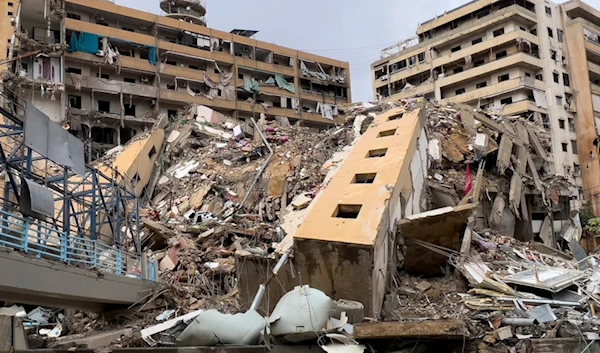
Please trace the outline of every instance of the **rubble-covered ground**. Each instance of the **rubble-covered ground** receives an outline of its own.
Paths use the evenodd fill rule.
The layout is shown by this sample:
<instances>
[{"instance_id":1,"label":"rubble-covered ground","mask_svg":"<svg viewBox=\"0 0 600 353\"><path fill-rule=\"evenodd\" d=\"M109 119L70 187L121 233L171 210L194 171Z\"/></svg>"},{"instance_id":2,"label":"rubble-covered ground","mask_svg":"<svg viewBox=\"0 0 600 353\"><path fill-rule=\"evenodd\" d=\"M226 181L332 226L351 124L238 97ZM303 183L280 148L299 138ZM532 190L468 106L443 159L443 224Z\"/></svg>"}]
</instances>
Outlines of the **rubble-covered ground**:
<instances>
[{"instance_id":1,"label":"rubble-covered ground","mask_svg":"<svg viewBox=\"0 0 600 353\"><path fill-rule=\"evenodd\" d=\"M252 124L225 119L208 121L186 110L167 126L167 140L156 165L154 180L146 190L148 203L142 211L144 228L143 246L146 254L159 268L161 287L130 310L97 315L79 312L67 317L75 323L69 326L69 334L86 334L131 326L134 332L157 323L156 316L172 308L180 315L202 309L216 309L224 313L240 313L234 254L239 251L272 258L287 235L282 224L302 221L294 214L308 206L326 183L326 175L342 161L335 153L349 148L368 128L376 114L398 106L423 108L431 161L425 198L430 209L487 199L494 208L466 222L472 238L464 252L446 248L447 264L438 277L424 277L399 267L392 278L379 320L397 322L456 320L462 323L470 338L476 340L478 352L527 352L531 339L584 337L589 340L597 339L597 307L600 302L600 268L595 256L578 263L569 247L558 249L551 236L523 242L503 233L500 226L505 209L519 220L527 215L526 194L538 193L549 210L557 206L556 196L569 187L569 179L553 176L547 163L548 133L531 119L505 117L489 112L482 112L463 105L441 105L414 99L395 103L350 105L346 108L348 117L345 125L322 130L290 125L285 121L257 120L258 130ZM581 236L581 226L574 220L558 237ZM142 345L139 333L115 343L113 347ZM517 326L512 319L524 319Z\"/></svg>"}]
</instances>

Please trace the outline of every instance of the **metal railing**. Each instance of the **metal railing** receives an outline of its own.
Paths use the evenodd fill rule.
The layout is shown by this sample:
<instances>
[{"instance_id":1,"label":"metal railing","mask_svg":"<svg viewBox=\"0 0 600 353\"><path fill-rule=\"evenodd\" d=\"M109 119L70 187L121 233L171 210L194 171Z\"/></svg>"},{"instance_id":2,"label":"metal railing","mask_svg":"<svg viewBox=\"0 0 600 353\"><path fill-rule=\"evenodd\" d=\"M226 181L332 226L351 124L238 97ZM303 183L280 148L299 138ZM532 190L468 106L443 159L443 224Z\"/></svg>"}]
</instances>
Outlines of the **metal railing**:
<instances>
[{"instance_id":1,"label":"metal railing","mask_svg":"<svg viewBox=\"0 0 600 353\"><path fill-rule=\"evenodd\" d=\"M67 232L61 230L59 226L6 211L0 209L0 245L24 252L39 258L63 262L69 265L99 270L105 272L139 278L143 278L141 270L141 256L117 248L113 246L109 246L90 239L77 236L72 236ZM155 270L153 275L148 279L155 280Z\"/></svg>"}]
</instances>

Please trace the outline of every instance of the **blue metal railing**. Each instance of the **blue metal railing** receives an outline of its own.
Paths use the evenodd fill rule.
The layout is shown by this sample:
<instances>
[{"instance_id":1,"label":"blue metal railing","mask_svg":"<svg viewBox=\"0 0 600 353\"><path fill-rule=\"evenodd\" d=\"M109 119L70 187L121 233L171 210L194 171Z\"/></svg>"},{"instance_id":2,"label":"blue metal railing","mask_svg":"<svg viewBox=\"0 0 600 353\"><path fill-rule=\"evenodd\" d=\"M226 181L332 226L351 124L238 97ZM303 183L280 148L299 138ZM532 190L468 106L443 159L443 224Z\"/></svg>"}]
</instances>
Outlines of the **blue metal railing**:
<instances>
[{"instance_id":1,"label":"blue metal railing","mask_svg":"<svg viewBox=\"0 0 600 353\"><path fill-rule=\"evenodd\" d=\"M41 258L60 261L67 264L96 269L105 272L139 278L143 278L141 270L141 256L79 236L73 236L50 223L21 216L4 210L0 210L0 246L9 247ZM153 268L149 280L155 280L155 272Z\"/></svg>"}]
</instances>

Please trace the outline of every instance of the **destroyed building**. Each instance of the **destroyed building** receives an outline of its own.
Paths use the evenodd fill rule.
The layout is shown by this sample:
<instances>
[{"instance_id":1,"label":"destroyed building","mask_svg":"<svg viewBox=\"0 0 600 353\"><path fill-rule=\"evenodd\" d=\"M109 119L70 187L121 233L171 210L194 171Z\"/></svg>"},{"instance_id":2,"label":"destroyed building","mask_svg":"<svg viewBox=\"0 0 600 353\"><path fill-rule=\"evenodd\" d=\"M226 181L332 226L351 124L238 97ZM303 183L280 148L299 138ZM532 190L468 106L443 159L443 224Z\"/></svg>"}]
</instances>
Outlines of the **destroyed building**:
<instances>
[{"instance_id":1,"label":"destroyed building","mask_svg":"<svg viewBox=\"0 0 600 353\"><path fill-rule=\"evenodd\" d=\"M380 59L371 65L374 97L389 101L418 96L445 103L458 102L496 110L505 116L519 115L546 129L551 136L551 144L546 146L546 152L551 158L549 166L555 174L570 179L575 186L571 191L571 207L580 209L585 201L599 215L600 208L595 195L599 193L597 177L600 167L598 153L598 122L592 118L600 112L600 90L597 85L600 78L598 67L600 11L581 1L575 0L559 4L538 0L498 0L494 1L474 1L446 12L418 26L415 37L383 50Z\"/></svg>"},{"instance_id":2,"label":"destroyed building","mask_svg":"<svg viewBox=\"0 0 600 353\"><path fill-rule=\"evenodd\" d=\"M160 1L160 8L167 14L156 15L118 5L108 1L22 0L8 3L14 34L3 31L10 41L7 54L11 69L4 74L5 85L18 91L19 95L25 97L54 121L62 124L73 134L85 140L89 154L95 159L111 148L124 144L137 134L151 128L161 112L173 118L177 111L189 104L203 105L214 110L216 115L242 120L250 126L250 117L264 113L269 120L285 116L292 124L298 121L306 126L323 127L344 121L337 106L351 101L349 64L324 57L261 41L254 38L258 31L237 29L228 33L206 27L206 3L200 0ZM37 7L40 11L26 11Z\"/></svg>"},{"instance_id":3,"label":"destroyed building","mask_svg":"<svg viewBox=\"0 0 600 353\"><path fill-rule=\"evenodd\" d=\"M243 121L217 115L207 106L190 106L178 112L176 119L165 120L97 160L97 167L113 166L123 175L126 188L141 198L139 239L149 271L155 271L156 287L126 308L114 308L101 314L15 306L0 308L0 333L13 330L27 346L61 351L102 348L116 351L142 346L158 352L179 347L218 346L227 351L243 344L248 351L310 351L315 344L327 352L336 349L383 352L409 351L432 352L526 352L530 346L541 352L574 349L599 349L595 323L599 290L597 255L577 247L583 231L576 215L571 214L569 199L570 180L552 175L544 149L551 141L546 131L523 117L507 116L461 104L442 104L415 99L387 103L346 105L344 125L320 131L292 124L284 117L269 121L264 113L246 129Z\"/></svg>"}]
</instances>

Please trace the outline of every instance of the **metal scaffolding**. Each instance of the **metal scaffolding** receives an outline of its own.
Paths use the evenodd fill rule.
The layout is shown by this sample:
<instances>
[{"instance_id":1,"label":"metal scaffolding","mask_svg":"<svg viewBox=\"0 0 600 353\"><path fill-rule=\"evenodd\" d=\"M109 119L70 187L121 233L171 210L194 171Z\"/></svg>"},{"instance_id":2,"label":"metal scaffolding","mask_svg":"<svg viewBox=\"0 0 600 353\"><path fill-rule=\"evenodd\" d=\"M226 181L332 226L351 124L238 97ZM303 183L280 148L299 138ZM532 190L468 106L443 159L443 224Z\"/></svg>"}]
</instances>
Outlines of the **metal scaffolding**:
<instances>
[{"instance_id":1,"label":"metal scaffolding","mask_svg":"<svg viewBox=\"0 0 600 353\"><path fill-rule=\"evenodd\" d=\"M127 273L126 259L134 259L142 268L139 209L139 200L132 191L132 185L110 165L100 164L96 167L85 164L85 169L62 166L44 155L44 151L38 151L26 146L26 131L31 135L27 138L42 138L45 132L26 130L26 109L35 109L14 92L0 84L0 176L5 180L0 180L2 211L0 215L0 237L4 246L13 244L19 250L37 249L36 256L41 257L54 257L69 263L83 263L92 267L107 268L118 274ZM53 196L54 213L45 217L32 217L23 212L24 204L28 194L34 203L35 192L30 191L33 182L35 188ZM128 253L127 249L134 249L134 253ZM48 148L55 148L48 143ZM72 169L78 169L78 174ZM104 267L99 263L104 261Z\"/></svg>"}]
</instances>

